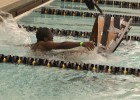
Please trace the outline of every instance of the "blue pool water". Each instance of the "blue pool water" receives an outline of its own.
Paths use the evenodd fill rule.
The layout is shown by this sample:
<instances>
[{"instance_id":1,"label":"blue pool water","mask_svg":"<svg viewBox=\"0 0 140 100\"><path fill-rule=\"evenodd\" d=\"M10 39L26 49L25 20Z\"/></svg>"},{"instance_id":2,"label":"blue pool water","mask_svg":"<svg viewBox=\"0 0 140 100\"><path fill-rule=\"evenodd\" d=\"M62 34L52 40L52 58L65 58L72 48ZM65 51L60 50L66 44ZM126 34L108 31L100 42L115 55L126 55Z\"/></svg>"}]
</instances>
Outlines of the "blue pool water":
<instances>
[{"instance_id":1,"label":"blue pool water","mask_svg":"<svg viewBox=\"0 0 140 100\"><path fill-rule=\"evenodd\" d=\"M140 78L132 75L111 75L103 73L94 73L90 71L81 71L69 70L57 68L48 68L45 66L38 66L20 65L1 63L0 66L0 99L5 100L47 100L45 99L54 100L106 100L110 99L115 100L139 100L140 96ZM120 45L116 52L111 55L107 57L97 54L94 50L86 53L74 53L73 55L68 53L62 54L62 50L58 51L48 52L44 57L48 59L58 59L82 63L87 63L106 64L114 66L127 67L139 68L140 64L139 57L140 59L140 43L135 41L123 41ZM20 24L41 27L45 27L63 29L75 30L82 31L86 31L91 32L93 24L95 19L93 18L74 17L70 16L46 15L42 15L39 13L34 11L29 14L17 20L19 25ZM32 43L36 42L35 36L35 32L26 32L25 29L20 29L16 27L16 23L4 22L8 24L5 26L0 24L1 26L0 33L2 38L0 38L0 48L1 54L10 55L14 55L30 57L36 57L29 47L17 46L19 44L23 44ZM63 41L67 40L74 41L88 41L88 39L83 38L67 37L63 37L55 36L53 41ZM45 5L45 7L54 7L56 6L60 8L62 4L61 0L56 0L50 4ZM139 35L140 28L133 26L131 32L130 30L129 35ZM72 9L67 7L67 5L72 4L66 2L66 9ZM84 4L80 7L86 8ZM19 35L18 33L22 33Z\"/></svg>"}]
</instances>

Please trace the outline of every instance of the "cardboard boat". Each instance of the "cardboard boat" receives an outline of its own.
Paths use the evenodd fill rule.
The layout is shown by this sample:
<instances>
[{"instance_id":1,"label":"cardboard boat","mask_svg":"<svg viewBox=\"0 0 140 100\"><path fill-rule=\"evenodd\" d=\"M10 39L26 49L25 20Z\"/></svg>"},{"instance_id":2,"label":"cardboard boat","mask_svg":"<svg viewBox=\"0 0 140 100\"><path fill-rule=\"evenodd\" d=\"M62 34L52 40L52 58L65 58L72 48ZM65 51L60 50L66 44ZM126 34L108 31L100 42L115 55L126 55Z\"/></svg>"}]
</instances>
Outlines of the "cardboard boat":
<instances>
[{"instance_id":1,"label":"cardboard boat","mask_svg":"<svg viewBox=\"0 0 140 100\"><path fill-rule=\"evenodd\" d=\"M98 48L98 52L101 53L111 53L115 52L115 51L122 41L124 36L127 35L127 34L131 28L130 26L132 22L132 18L125 18L117 16L113 17L108 15L101 15L97 16L94 24L90 38L90 42L91 41L95 42L95 44Z\"/></svg>"}]
</instances>

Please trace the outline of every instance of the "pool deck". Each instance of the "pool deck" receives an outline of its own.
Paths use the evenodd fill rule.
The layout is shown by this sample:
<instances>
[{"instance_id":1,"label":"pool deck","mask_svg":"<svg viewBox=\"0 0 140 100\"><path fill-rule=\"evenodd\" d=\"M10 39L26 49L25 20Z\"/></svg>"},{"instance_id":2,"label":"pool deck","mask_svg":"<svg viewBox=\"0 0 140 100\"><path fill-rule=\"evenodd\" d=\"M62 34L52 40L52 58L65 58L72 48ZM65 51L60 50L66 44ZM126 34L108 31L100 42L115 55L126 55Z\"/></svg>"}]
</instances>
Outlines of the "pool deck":
<instances>
[{"instance_id":1,"label":"pool deck","mask_svg":"<svg viewBox=\"0 0 140 100\"><path fill-rule=\"evenodd\" d=\"M0 0L0 10L5 11L10 11L10 10L25 4L34 0Z\"/></svg>"},{"instance_id":2,"label":"pool deck","mask_svg":"<svg viewBox=\"0 0 140 100\"><path fill-rule=\"evenodd\" d=\"M14 17L19 15L29 10L42 4L50 0L0 0L0 9L1 11L5 11L11 13Z\"/></svg>"}]
</instances>

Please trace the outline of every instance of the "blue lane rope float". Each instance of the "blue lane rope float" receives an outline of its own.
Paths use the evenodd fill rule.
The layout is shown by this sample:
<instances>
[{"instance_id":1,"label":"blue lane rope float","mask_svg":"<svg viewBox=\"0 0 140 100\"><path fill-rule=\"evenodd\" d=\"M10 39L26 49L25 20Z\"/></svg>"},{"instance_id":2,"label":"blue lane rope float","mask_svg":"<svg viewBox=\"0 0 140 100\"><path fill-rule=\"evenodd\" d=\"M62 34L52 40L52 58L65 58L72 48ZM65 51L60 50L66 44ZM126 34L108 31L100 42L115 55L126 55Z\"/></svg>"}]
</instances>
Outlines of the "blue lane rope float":
<instances>
[{"instance_id":1,"label":"blue lane rope float","mask_svg":"<svg viewBox=\"0 0 140 100\"><path fill-rule=\"evenodd\" d=\"M51 31L54 35L59 36L70 36L82 38L89 38L91 33L92 32L84 32L80 31L70 30L58 29L50 28ZM27 25L29 26L22 25L18 25L20 28L23 27L27 30L26 31L32 32L38 30L39 28L43 28L41 27L31 26ZM129 41L127 40L139 41L140 43L140 36L133 36L125 35L123 38L123 40Z\"/></svg>"},{"instance_id":2,"label":"blue lane rope float","mask_svg":"<svg viewBox=\"0 0 140 100\"><path fill-rule=\"evenodd\" d=\"M124 1L110 0L96 0L97 2L95 3L100 4L113 5L119 6L121 8L129 8L136 9L140 9L140 2L130 2ZM67 2L76 2L83 3L86 1L84 0L62 0L60 1Z\"/></svg>"},{"instance_id":3,"label":"blue lane rope float","mask_svg":"<svg viewBox=\"0 0 140 100\"><path fill-rule=\"evenodd\" d=\"M44 7L40 10L42 11L34 11L37 12L41 12L41 14L47 14L58 15L69 16L73 16L88 17L93 17L93 18L100 15L100 13L85 12L76 11L68 10L62 10L56 9L46 8ZM123 15L119 14L121 15L113 14L106 14L104 15L110 16L119 17L128 18L132 18L133 19L132 24L132 25L139 26L140 26L140 16L135 16L127 15Z\"/></svg>"},{"instance_id":4,"label":"blue lane rope float","mask_svg":"<svg viewBox=\"0 0 140 100\"><path fill-rule=\"evenodd\" d=\"M3 54L0 54L0 63L5 63L14 64L18 64L16 65L22 64L34 66L41 66L52 67L56 67L64 69L70 69L79 70L83 70L90 71L98 73L105 73L119 75L134 75L139 77L140 75L140 69L134 68L119 67L106 65L92 64L86 64L84 63L82 64L70 62L66 62L59 60L53 60L49 61L48 59L37 58L27 57L14 56L8 55L7 56Z\"/></svg>"}]
</instances>

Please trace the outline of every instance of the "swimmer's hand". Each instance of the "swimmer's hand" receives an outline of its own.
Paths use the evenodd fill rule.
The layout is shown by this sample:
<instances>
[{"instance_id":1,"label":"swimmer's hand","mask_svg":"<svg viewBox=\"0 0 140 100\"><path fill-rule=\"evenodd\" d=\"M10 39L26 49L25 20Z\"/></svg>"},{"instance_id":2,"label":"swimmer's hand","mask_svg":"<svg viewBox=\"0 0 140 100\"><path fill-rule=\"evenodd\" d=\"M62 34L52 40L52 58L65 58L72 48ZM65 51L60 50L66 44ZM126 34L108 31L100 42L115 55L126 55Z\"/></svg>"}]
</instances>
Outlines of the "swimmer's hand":
<instances>
[{"instance_id":1,"label":"swimmer's hand","mask_svg":"<svg viewBox=\"0 0 140 100\"><path fill-rule=\"evenodd\" d=\"M84 42L82 46L88 49L89 50L93 50L95 47L94 42L90 41L91 42Z\"/></svg>"}]
</instances>

